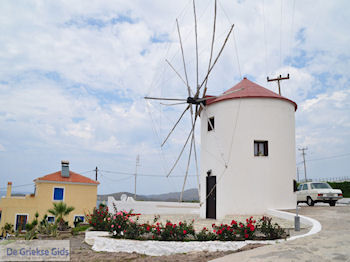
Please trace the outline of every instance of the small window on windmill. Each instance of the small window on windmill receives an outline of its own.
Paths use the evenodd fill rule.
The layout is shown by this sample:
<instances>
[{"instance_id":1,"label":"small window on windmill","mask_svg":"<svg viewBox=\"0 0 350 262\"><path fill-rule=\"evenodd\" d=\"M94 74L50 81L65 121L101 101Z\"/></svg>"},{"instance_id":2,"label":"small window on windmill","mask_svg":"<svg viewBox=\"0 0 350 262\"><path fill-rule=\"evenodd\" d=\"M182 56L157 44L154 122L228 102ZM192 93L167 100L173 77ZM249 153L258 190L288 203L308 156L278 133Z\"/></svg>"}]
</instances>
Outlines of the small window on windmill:
<instances>
[{"instance_id":1,"label":"small window on windmill","mask_svg":"<svg viewBox=\"0 0 350 262\"><path fill-rule=\"evenodd\" d=\"M254 156L268 156L268 141L254 141Z\"/></svg>"},{"instance_id":2,"label":"small window on windmill","mask_svg":"<svg viewBox=\"0 0 350 262\"><path fill-rule=\"evenodd\" d=\"M214 130L215 127L214 122L215 124L214 119L214 117L210 117L208 120L208 126L207 130L210 131Z\"/></svg>"}]
</instances>

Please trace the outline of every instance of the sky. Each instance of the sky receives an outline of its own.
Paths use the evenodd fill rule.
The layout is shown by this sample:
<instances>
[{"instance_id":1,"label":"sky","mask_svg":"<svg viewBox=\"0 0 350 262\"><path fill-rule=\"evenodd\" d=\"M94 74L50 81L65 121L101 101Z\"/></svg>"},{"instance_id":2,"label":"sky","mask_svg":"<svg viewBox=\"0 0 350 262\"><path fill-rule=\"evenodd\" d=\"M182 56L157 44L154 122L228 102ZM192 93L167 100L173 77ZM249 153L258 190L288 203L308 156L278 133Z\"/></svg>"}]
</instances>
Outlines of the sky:
<instances>
[{"instance_id":1,"label":"sky","mask_svg":"<svg viewBox=\"0 0 350 262\"><path fill-rule=\"evenodd\" d=\"M187 87L167 63L166 58L181 76L185 78L176 23L178 19L184 51L189 84L194 90L196 85L196 61L194 24L192 0L166 1L162 0L100 1L23 1L3 0L0 5L0 165L0 191L5 190L8 180L13 182L14 191L32 192L35 178L60 170L60 160L69 160L71 170L91 178L95 177L94 169L98 166L99 194L134 190L134 174L137 168L137 193L150 194L181 191L185 173L188 148L170 176L166 176L180 151L191 128L189 114L185 116L165 146L160 145L186 105L166 106L154 101L145 101L144 96L187 97ZM349 78L350 58L350 2L345 0L330 1L322 0L280 0L248 1L218 0L214 58L218 52L232 24L234 28L225 48L209 77L208 94L217 95L230 88L245 77L277 93L277 82L267 83L266 78L290 74L290 80L282 81L282 95L298 103L296 115L296 155L300 178L305 177L299 148L306 147L307 178L332 178L350 176L350 82ZM199 79L204 78L208 68L214 11L214 0L196 0L196 9L198 29ZM197 187L195 164L191 162L186 189ZM200 153L199 125L195 131L198 157ZM139 162L136 167L136 159L139 154Z\"/></svg>"}]
</instances>

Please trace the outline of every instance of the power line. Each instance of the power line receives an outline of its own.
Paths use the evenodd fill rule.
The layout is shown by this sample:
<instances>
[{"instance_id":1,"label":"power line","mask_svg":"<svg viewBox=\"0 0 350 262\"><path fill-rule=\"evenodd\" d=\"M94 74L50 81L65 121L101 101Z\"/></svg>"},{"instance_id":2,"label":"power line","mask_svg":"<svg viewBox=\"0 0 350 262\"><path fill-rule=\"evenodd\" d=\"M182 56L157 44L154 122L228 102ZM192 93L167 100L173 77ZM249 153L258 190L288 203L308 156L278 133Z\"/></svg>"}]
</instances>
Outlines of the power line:
<instances>
[{"instance_id":1,"label":"power line","mask_svg":"<svg viewBox=\"0 0 350 262\"><path fill-rule=\"evenodd\" d=\"M280 3L281 3L280 6L280 67L282 67L282 24L283 18L282 20L283 16L283 0L281 0Z\"/></svg>"},{"instance_id":2,"label":"power line","mask_svg":"<svg viewBox=\"0 0 350 262\"><path fill-rule=\"evenodd\" d=\"M237 63L239 72L241 79L242 79L241 67L240 64L238 52L238 47L235 36L234 32L234 30L232 35L233 37L235 50ZM219 6L223 12L226 17L228 21L231 25L233 24L230 19L227 13L219 1L218 0Z\"/></svg>"},{"instance_id":3,"label":"power line","mask_svg":"<svg viewBox=\"0 0 350 262\"><path fill-rule=\"evenodd\" d=\"M308 161L315 161L324 160L337 158L346 156L350 156L350 153L345 153L347 154L343 154L334 156L319 158L313 159L308 159Z\"/></svg>"},{"instance_id":4,"label":"power line","mask_svg":"<svg viewBox=\"0 0 350 262\"><path fill-rule=\"evenodd\" d=\"M82 172L77 172L80 174L89 173L90 172L94 172L96 170L94 169L92 170L90 170Z\"/></svg>"},{"instance_id":5,"label":"power line","mask_svg":"<svg viewBox=\"0 0 350 262\"><path fill-rule=\"evenodd\" d=\"M318 158L312 159L305 159L308 161L316 161L325 160L339 158L347 156L350 156L350 153L344 153L346 154L335 155L327 157ZM296 164L299 165L303 163L303 161L300 161L300 162Z\"/></svg>"},{"instance_id":6,"label":"power line","mask_svg":"<svg viewBox=\"0 0 350 262\"><path fill-rule=\"evenodd\" d=\"M31 186L35 184L33 183L29 184L26 184L14 186L12 186L12 188L16 188L20 187ZM0 187L0 191L2 189L7 189L7 187Z\"/></svg>"},{"instance_id":7,"label":"power line","mask_svg":"<svg viewBox=\"0 0 350 262\"><path fill-rule=\"evenodd\" d=\"M131 176L129 177L118 179L114 179L110 178L105 175L100 174L100 178L101 177L104 179L113 180L111 181L118 182L131 179L132 177Z\"/></svg>"},{"instance_id":8,"label":"power line","mask_svg":"<svg viewBox=\"0 0 350 262\"><path fill-rule=\"evenodd\" d=\"M293 0L292 16L291 25L291 31L289 43L289 63L291 66L292 62L292 45L294 37L294 22L295 8L295 4L296 0Z\"/></svg>"},{"instance_id":9,"label":"power line","mask_svg":"<svg viewBox=\"0 0 350 262\"><path fill-rule=\"evenodd\" d=\"M265 16L265 0L263 0L262 10L263 16L263 25L264 41L264 45L265 61L265 69L266 75L268 75L269 69L268 65L267 52L267 45L266 30L265 19L266 21Z\"/></svg>"},{"instance_id":10,"label":"power line","mask_svg":"<svg viewBox=\"0 0 350 262\"><path fill-rule=\"evenodd\" d=\"M131 173L118 171L114 171L100 170L99 168L99 171L106 173L116 174L132 176L135 176L135 173ZM137 176L154 177L165 178L167 177L163 175L149 174L143 174L138 173ZM174 176L176 175L172 176L173 177L179 177L183 178L185 176ZM194 177L197 175L190 175L188 176Z\"/></svg>"}]
</instances>

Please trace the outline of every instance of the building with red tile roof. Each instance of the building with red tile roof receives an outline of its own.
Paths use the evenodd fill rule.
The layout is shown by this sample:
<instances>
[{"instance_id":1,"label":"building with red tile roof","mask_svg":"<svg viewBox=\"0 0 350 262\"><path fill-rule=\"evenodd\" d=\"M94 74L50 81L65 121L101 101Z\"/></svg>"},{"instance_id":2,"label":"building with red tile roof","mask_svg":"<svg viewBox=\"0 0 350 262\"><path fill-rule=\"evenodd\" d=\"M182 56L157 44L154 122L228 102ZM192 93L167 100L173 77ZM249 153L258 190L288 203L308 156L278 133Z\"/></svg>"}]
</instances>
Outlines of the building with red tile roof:
<instances>
[{"instance_id":1,"label":"building with red tile roof","mask_svg":"<svg viewBox=\"0 0 350 262\"><path fill-rule=\"evenodd\" d=\"M33 220L36 212L38 212L40 221L47 213L49 222L54 222L56 218L49 213L47 210L53 208L53 204L61 201L75 208L68 216L64 218L72 227L74 221L78 218L84 221L85 215L92 212L97 202L97 188L99 182L69 170L69 161L61 161L61 170L38 178L34 180L35 184L35 189L34 194L30 194L23 196L15 196L11 194L12 186L12 182L8 182L7 194L0 199L0 209L1 215L0 228L7 223L14 225L14 230L24 230L25 224Z\"/></svg>"}]
</instances>

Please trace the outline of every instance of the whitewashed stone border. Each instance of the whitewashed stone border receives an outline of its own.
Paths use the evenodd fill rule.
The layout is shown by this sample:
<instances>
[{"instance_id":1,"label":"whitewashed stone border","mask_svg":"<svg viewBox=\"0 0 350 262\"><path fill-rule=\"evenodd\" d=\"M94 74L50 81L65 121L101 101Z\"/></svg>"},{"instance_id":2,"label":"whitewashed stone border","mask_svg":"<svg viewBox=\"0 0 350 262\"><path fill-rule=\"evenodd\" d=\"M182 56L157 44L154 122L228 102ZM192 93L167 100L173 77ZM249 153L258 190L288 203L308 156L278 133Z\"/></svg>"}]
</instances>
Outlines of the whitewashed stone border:
<instances>
[{"instance_id":1,"label":"whitewashed stone border","mask_svg":"<svg viewBox=\"0 0 350 262\"><path fill-rule=\"evenodd\" d=\"M322 229L322 225L316 220L305 216L299 215L300 219L300 223L303 224L308 225L312 227L307 233L302 235L297 235L289 238L286 240L292 240L311 235L315 234L321 231ZM270 215L293 221L295 216L295 214L288 212L278 210L270 209L269 209L267 213Z\"/></svg>"},{"instance_id":2,"label":"whitewashed stone border","mask_svg":"<svg viewBox=\"0 0 350 262\"><path fill-rule=\"evenodd\" d=\"M311 230L305 234L291 237L286 239L259 241L250 240L244 241L202 241L204 242L196 241L185 242L171 241L145 241L133 240L117 239L111 238L109 232L95 231L87 231L85 235L85 242L92 246L93 251L118 252L123 252L132 253L134 252L151 256L159 256L180 253L184 253L206 251L210 252L221 251L234 251L239 249L248 244L255 244L259 243L264 244L274 244L286 241L288 241L318 233L322 228L321 224L316 220L305 216L300 216L301 223L312 226ZM285 219L294 220L294 214L292 213L270 209L268 214Z\"/></svg>"},{"instance_id":3,"label":"whitewashed stone border","mask_svg":"<svg viewBox=\"0 0 350 262\"><path fill-rule=\"evenodd\" d=\"M226 241L228 242L218 241L207 241L203 242L195 241L186 242L170 241L144 241L132 240L116 239L105 237L97 237L92 248L95 251L118 252L123 252L132 253L134 252L151 256L157 256L168 255L178 253L183 253L196 252L207 251L211 252L220 251L236 250L245 246L248 243L242 242L234 242Z\"/></svg>"}]
</instances>

